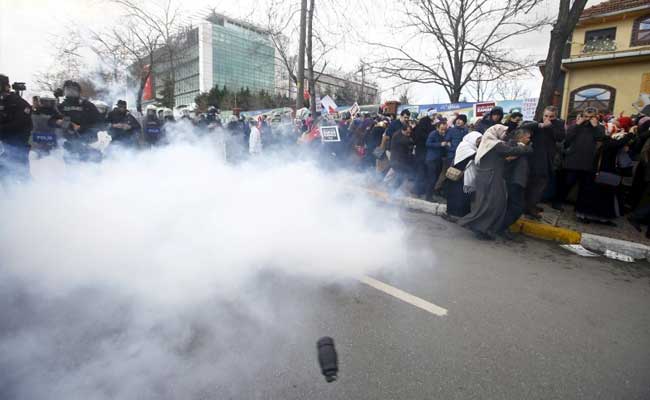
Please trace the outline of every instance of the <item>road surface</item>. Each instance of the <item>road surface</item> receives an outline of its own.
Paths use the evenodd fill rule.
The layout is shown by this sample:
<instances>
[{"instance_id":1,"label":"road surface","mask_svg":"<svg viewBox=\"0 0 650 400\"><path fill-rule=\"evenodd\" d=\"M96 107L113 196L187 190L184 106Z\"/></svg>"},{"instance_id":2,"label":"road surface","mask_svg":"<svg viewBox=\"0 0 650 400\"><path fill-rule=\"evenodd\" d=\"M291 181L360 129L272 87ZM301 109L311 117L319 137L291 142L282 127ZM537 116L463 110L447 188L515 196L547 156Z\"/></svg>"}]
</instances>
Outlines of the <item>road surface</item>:
<instances>
[{"instance_id":1,"label":"road surface","mask_svg":"<svg viewBox=\"0 0 650 400\"><path fill-rule=\"evenodd\" d=\"M531 240L510 244L478 241L468 232L435 216L404 211L402 216L410 229L411 258L368 277L331 282L263 271L236 298L175 310L134 310L128 298L120 298L101 290L82 289L62 298L41 299L12 281L0 282L2 320L0 334L0 398L101 399L377 399L650 399L650 272L646 264L626 264L602 258L582 258L548 243ZM340 361L339 381L328 384L319 373L315 344L321 335L335 338Z\"/></svg>"},{"instance_id":2,"label":"road surface","mask_svg":"<svg viewBox=\"0 0 650 400\"><path fill-rule=\"evenodd\" d=\"M280 338L276 359L255 376L255 385L246 388L242 398L291 399L649 399L650 394L650 282L647 265L616 263L604 258L591 259L569 254L555 245L532 240L511 244L478 241L468 232L439 218L423 214L404 212L404 218L412 227L412 245L414 249L430 246L436 257L423 260L416 257L396 273L372 277L448 310L447 316L438 316L362 283L316 287L292 281L286 291L286 281L270 284L268 293L277 305L278 317L296 335ZM340 381L328 385L320 378L312 354L315 340L324 334L335 338L340 359ZM296 304L301 304L299 312L295 312Z\"/></svg>"}]
</instances>

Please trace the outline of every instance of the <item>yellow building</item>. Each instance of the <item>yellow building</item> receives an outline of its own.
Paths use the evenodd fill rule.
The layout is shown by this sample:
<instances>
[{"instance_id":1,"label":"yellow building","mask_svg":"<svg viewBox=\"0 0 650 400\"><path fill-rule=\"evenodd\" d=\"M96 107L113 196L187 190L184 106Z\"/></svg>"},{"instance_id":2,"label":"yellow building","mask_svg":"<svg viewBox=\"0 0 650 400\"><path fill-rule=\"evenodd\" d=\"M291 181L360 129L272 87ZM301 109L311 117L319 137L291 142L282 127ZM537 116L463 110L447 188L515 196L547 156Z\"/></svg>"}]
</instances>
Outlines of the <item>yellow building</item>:
<instances>
[{"instance_id":1,"label":"yellow building","mask_svg":"<svg viewBox=\"0 0 650 400\"><path fill-rule=\"evenodd\" d=\"M604 113L613 113L617 115L622 112L628 115L638 112L644 105L642 99L650 95L650 0L609 0L584 10L573 33L569 57L562 60L562 67L565 75L563 89L562 115L570 119L587 106L594 106Z\"/></svg>"}]
</instances>

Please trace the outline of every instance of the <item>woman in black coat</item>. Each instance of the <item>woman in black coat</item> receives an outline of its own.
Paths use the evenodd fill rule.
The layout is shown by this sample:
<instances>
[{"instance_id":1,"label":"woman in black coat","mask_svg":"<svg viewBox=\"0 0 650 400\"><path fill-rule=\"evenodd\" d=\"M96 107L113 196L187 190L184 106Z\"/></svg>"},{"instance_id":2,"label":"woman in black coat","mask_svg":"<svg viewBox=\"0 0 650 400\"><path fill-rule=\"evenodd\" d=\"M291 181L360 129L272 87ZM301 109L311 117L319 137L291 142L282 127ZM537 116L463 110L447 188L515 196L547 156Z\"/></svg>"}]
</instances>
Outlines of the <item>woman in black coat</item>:
<instances>
[{"instance_id":1,"label":"woman in black coat","mask_svg":"<svg viewBox=\"0 0 650 400\"><path fill-rule=\"evenodd\" d=\"M485 133L475 156L476 168L476 175L474 185L477 190L471 206L471 212L459 220L457 224L470 228L480 239L494 239L497 233L501 231L507 208L507 189L504 176L507 157L521 156L532 152L532 147L525 145L511 146L503 142L506 136L507 126L498 124L489 128Z\"/></svg>"},{"instance_id":2,"label":"woman in black coat","mask_svg":"<svg viewBox=\"0 0 650 400\"><path fill-rule=\"evenodd\" d=\"M620 184L615 186L596 182L596 175L600 173L609 173L618 175L617 166L617 159L620 150L630 142L634 135L632 134L627 134L622 137L612 137L606 136L598 140L594 160L594 173L592 178L579 192L576 204L576 216L580 219L586 222L594 221L611 225L616 225L611 221L622 214L622 204L619 204L618 192L618 188Z\"/></svg>"}]
</instances>

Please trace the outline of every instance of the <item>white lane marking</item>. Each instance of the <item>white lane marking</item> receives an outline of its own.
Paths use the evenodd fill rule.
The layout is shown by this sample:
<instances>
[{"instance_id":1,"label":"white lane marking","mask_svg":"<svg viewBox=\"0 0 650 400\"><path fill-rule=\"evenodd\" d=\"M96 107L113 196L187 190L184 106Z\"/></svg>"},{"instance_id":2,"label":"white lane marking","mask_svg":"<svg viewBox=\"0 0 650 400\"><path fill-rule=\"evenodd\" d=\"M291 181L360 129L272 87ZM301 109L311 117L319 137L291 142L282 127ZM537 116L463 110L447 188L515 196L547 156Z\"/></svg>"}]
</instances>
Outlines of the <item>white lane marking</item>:
<instances>
[{"instance_id":1,"label":"white lane marking","mask_svg":"<svg viewBox=\"0 0 650 400\"><path fill-rule=\"evenodd\" d=\"M406 292L397 288L377 280L368 276L364 276L359 280L363 283L403 301L438 316L447 316L448 310Z\"/></svg>"}]
</instances>

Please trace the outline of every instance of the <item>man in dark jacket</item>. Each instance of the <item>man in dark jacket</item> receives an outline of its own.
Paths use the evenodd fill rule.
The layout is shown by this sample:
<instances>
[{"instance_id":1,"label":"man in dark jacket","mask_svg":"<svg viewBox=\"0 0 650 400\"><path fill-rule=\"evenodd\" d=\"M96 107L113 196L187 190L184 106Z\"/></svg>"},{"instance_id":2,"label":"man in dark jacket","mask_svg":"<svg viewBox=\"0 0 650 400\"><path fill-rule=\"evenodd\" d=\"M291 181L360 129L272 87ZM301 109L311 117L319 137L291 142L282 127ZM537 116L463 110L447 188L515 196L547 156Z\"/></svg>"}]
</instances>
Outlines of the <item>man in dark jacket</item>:
<instances>
[{"instance_id":1,"label":"man in dark jacket","mask_svg":"<svg viewBox=\"0 0 650 400\"><path fill-rule=\"evenodd\" d=\"M116 107L107 115L107 121L109 124L109 133L112 139L112 142L121 144L127 146L133 146L136 144L137 132L140 132L141 126L134 116L128 111L126 101L122 100L118 100Z\"/></svg>"},{"instance_id":2,"label":"man in dark jacket","mask_svg":"<svg viewBox=\"0 0 650 400\"><path fill-rule=\"evenodd\" d=\"M466 126L467 122L467 116L463 114L458 115L454 121L454 126L447 131L444 138L444 142L446 142L448 147L447 152L449 163L452 163L455 156L456 150L462 141L464 137L468 132L468 130Z\"/></svg>"},{"instance_id":3,"label":"man in dark jacket","mask_svg":"<svg viewBox=\"0 0 650 400\"><path fill-rule=\"evenodd\" d=\"M523 115L520 111L515 111L510 113L505 124L508 128L507 134L509 138L513 138L516 131L521 125L523 119Z\"/></svg>"},{"instance_id":4,"label":"man in dark jacket","mask_svg":"<svg viewBox=\"0 0 650 400\"><path fill-rule=\"evenodd\" d=\"M420 196L425 194L426 186L426 175L427 167L425 161L427 152L426 143L430 133L433 129L433 125L432 116L436 115L432 110L419 120L413 131L413 139L415 147L415 164L416 184L415 193Z\"/></svg>"},{"instance_id":5,"label":"man in dark jacket","mask_svg":"<svg viewBox=\"0 0 650 400\"><path fill-rule=\"evenodd\" d=\"M387 129L385 134L390 138L394 134L398 133L402 130L404 126L408 125L410 118L410 112L407 108L401 111L399 118L392 121Z\"/></svg>"},{"instance_id":6,"label":"man in dark jacket","mask_svg":"<svg viewBox=\"0 0 650 400\"><path fill-rule=\"evenodd\" d=\"M402 184L406 180L411 176L413 170L412 167L412 152L414 143L412 139L412 129L409 123L406 123L399 133L394 134L391 140L390 150L391 150L390 166L394 177L391 187L394 189L398 189Z\"/></svg>"},{"instance_id":7,"label":"man in dark jacket","mask_svg":"<svg viewBox=\"0 0 650 400\"><path fill-rule=\"evenodd\" d=\"M508 163L504 178L506 182L508 195L507 202L507 208L502 227L499 235L509 240L515 239L508 229L514 223L519 219L524 212L525 204L525 191L529 184L529 158L532 154L527 154L518 157L506 158ZM525 146L529 144L531 139L531 132L526 129L518 129L512 134L513 138L509 143L512 146Z\"/></svg>"},{"instance_id":8,"label":"man in dark jacket","mask_svg":"<svg viewBox=\"0 0 650 400\"><path fill-rule=\"evenodd\" d=\"M537 204L541 201L553 172L553 162L557 152L557 144L563 141L566 135L564 121L557 118L557 108L554 106L549 106L544 109L543 122L526 123L522 126L532 132L533 153L529 158L530 174L529 178L530 182L526 190L526 214L536 219L540 218Z\"/></svg>"},{"instance_id":9,"label":"man in dark jacket","mask_svg":"<svg viewBox=\"0 0 650 400\"><path fill-rule=\"evenodd\" d=\"M496 106L491 109L491 111L482 118L479 122L476 127L476 131L484 134L487 129L496 124L500 124L502 119L504 115L503 108L498 106Z\"/></svg>"},{"instance_id":10,"label":"man in dark jacket","mask_svg":"<svg viewBox=\"0 0 650 400\"><path fill-rule=\"evenodd\" d=\"M552 207L562 211L562 204L566 198L572 187L578 184L580 189L586 186L593 177L594 157L596 150L596 142L606 136L605 129L599 122L596 109L589 107L577 116L576 124L568 128L564 145L564 156L563 169L558 180L558 188L556 197Z\"/></svg>"},{"instance_id":11,"label":"man in dark jacket","mask_svg":"<svg viewBox=\"0 0 650 400\"><path fill-rule=\"evenodd\" d=\"M4 151L0 155L0 177L4 178L9 175L13 175L21 179L27 179L29 175L29 163L28 159L29 147L28 143L32 128L32 122L31 115L32 109L28 102L23 99L16 93L11 91L11 87L8 76L0 75L0 141L2 142Z\"/></svg>"}]
</instances>

